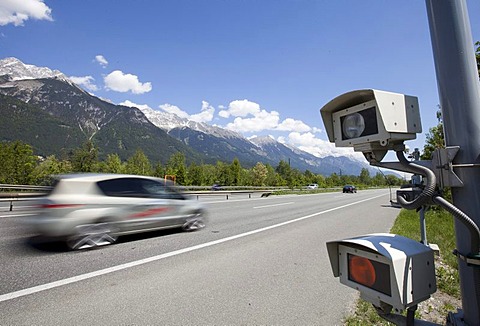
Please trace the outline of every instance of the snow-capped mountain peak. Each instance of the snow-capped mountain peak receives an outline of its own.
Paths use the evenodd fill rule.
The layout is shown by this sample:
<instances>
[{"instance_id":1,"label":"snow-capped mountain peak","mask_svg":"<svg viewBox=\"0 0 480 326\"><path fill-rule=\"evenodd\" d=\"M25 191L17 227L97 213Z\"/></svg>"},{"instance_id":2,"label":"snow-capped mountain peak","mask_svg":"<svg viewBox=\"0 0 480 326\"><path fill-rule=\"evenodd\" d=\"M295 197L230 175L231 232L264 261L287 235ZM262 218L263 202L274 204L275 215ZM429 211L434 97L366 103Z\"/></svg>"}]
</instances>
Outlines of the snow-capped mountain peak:
<instances>
[{"instance_id":1,"label":"snow-capped mountain peak","mask_svg":"<svg viewBox=\"0 0 480 326\"><path fill-rule=\"evenodd\" d=\"M260 147L264 146L265 145L274 145L278 143L273 137L269 136L256 136L248 139L250 140L250 141Z\"/></svg>"},{"instance_id":2,"label":"snow-capped mountain peak","mask_svg":"<svg viewBox=\"0 0 480 326\"><path fill-rule=\"evenodd\" d=\"M173 128L186 126L188 124L188 120L180 117L172 113L161 111L157 111L147 106L133 106L125 104L121 104L127 106L134 107L138 109L144 113L148 120L156 126L168 132Z\"/></svg>"},{"instance_id":3,"label":"snow-capped mountain peak","mask_svg":"<svg viewBox=\"0 0 480 326\"><path fill-rule=\"evenodd\" d=\"M10 57L0 60L0 76L4 75L8 75L12 80L39 79L46 78L56 78L64 80L70 83L72 82L64 74L57 70L52 70L46 67L39 67L32 65L26 64L14 57Z\"/></svg>"},{"instance_id":4,"label":"snow-capped mountain peak","mask_svg":"<svg viewBox=\"0 0 480 326\"><path fill-rule=\"evenodd\" d=\"M167 112L163 111L158 111L146 106L134 106L143 112L147 118L152 123L156 126L168 132L176 128L189 128L193 130L223 138L230 138L234 137L239 138L244 138L242 135L234 131L229 130L207 124L202 122L198 122L184 118L182 118L172 113Z\"/></svg>"}]
</instances>

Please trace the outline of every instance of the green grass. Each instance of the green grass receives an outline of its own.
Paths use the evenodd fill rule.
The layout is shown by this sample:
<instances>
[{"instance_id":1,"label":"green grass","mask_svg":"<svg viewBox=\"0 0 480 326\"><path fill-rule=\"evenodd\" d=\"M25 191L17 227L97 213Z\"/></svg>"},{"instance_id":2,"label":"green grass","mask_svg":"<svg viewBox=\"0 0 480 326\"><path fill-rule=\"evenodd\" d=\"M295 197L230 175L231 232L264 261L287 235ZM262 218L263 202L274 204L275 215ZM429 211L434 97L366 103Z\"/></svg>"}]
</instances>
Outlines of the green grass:
<instances>
[{"instance_id":1,"label":"green grass","mask_svg":"<svg viewBox=\"0 0 480 326\"><path fill-rule=\"evenodd\" d=\"M455 236L453 218L450 214L441 209L433 209L426 212L425 217L428 243L438 244L440 251L440 256L442 261L447 267L440 266L436 268L437 278L437 286L438 290L458 298L460 297L459 275L458 274L456 257L452 253L455 247ZM404 236L419 241L421 240L420 229L419 214L414 211L402 209L395 222L390 232ZM359 299L354 314L345 318L344 325L350 326L369 325L394 325L380 318L371 304ZM444 309L452 310L450 306Z\"/></svg>"},{"instance_id":2,"label":"green grass","mask_svg":"<svg viewBox=\"0 0 480 326\"><path fill-rule=\"evenodd\" d=\"M360 299L359 299L357 304L356 309L353 315L348 317L344 321L344 325L351 326L377 325L394 325L388 322L380 317L377 313L372 304Z\"/></svg>"},{"instance_id":3,"label":"green grass","mask_svg":"<svg viewBox=\"0 0 480 326\"><path fill-rule=\"evenodd\" d=\"M428 210L425 215L426 228L427 232L427 241L438 245L440 249L440 253L444 262L453 268L457 269L457 262L456 258L452 253L455 248L455 236L453 218L449 213L441 209L434 210ZM412 239L420 241L421 238L420 233L419 214L415 211L402 209L393 226L390 232L408 237Z\"/></svg>"}]
</instances>

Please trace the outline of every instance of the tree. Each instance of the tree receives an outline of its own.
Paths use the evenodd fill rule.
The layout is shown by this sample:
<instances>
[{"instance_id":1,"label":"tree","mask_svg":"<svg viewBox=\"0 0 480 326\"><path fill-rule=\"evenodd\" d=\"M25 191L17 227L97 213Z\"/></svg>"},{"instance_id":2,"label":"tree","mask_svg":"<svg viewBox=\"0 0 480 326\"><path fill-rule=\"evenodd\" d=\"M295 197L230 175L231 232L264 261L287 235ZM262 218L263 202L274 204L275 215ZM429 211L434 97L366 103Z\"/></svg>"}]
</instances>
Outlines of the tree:
<instances>
[{"instance_id":1,"label":"tree","mask_svg":"<svg viewBox=\"0 0 480 326\"><path fill-rule=\"evenodd\" d=\"M288 180L290 176L291 172L291 168L289 164L286 161L282 160L281 160L275 170L280 176L282 178L285 180Z\"/></svg>"},{"instance_id":2,"label":"tree","mask_svg":"<svg viewBox=\"0 0 480 326\"><path fill-rule=\"evenodd\" d=\"M339 186L341 183L340 177L335 173L333 173L328 177L326 178L326 182L327 186L331 187L335 186Z\"/></svg>"},{"instance_id":3,"label":"tree","mask_svg":"<svg viewBox=\"0 0 480 326\"><path fill-rule=\"evenodd\" d=\"M339 178L339 180L337 184L333 184L338 186L340 185L344 185L355 184L359 182L355 182L359 179L355 176L351 175L340 175Z\"/></svg>"},{"instance_id":4,"label":"tree","mask_svg":"<svg viewBox=\"0 0 480 326\"><path fill-rule=\"evenodd\" d=\"M93 172L94 168L97 163L98 155L98 149L95 147L93 142L90 140L84 143L82 147L77 149L73 151L71 158L72 167L74 172Z\"/></svg>"},{"instance_id":5,"label":"tree","mask_svg":"<svg viewBox=\"0 0 480 326\"><path fill-rule=\"evenodd\" d=\"M238 158L234 158L231 165L230 166L230 174L229 178L231 181L231 185L235 186L239 186L241 183L241 169L242 169L239 161Z\"/></svg>"},{"instance_id":6,"label":"tree","mask_svg":"<svg viewBox=\"0 0 480 326\"><path fill-rule=\"evenodd\" d=\"M370 174L367 168L362 168L359 178L359 182L364 185L369 185L371 183L371 179Z\"/></svg>"},{"instance_id":7,"label":"tree","mask_svg":"<svg viewBox=\"0 0 480 326\"><path fill-rule=\"evenodd\" d=\"M215 166L211 164L207 164L202 166L204 182L204 185L212 185L219 182L216 171L216 166Z\"/></svg>"},{"instance_id":8,"label":"tree","mask_svg":"<svg viewBox=\"0 0 480 326\"><path fill-rule=\"evenodd\" d=\"M1 164L0 171L0 183L15 184L29 184L32 180L32 173L36 166L37 162L37 158L34 154L31 146L20 141L16 141L9 143L0 143L0 160Z\"/></svg>"},{"instance_id":9,"label":"tree","mask_svg":"<svg viewBox=\"0 0 480 326\"><path fill-rule=\"evenodd\" d=\"M47 157L44 161L37 165L32 173L32 178L35 184L40 185L51 185L52 180L53 180L52 176L60 174L64 174L72 172L72 167L70 161L66 161L64 160L60 161L53 155Z\"/></svg>"},{"instance_id":10,"label":"tree","mask_svg":"<svg viewBox=\"0 0 480 326\"><path fill-rule=\"evenodd\" d=\"M161 162L157 162L154 167L153 172L153 176L160 178L164 178L164 177L166 173L165 168L163 167Z\"/></svg>"},{"instance_id":11,"label":"tree","mask_svg":"<svg viewBox=\"0 0 480 326\"><path fill-rule=\"evenodd\" d=\"M267 167L262 163L261 162L257 162L255 166L252 168L253 180L253 185L258 186L265 186L266 178L267 180L268 171Z\"/></svg>"},{"instance_id":12,"label":"tree","mask_svg":"<svg viewBox=\"0 0 480 326\"><path fill-rule=\"evenodd\" d=\"M190 165L187 172L188 178L188 183L185 185L194 185L199 186L204 184L204 175L202 166L197 165L193 161Z\"/></svg>"},{"instance_id":13,"label":"tree","mask_svg":"<svg viewBox=\"0 0 480 326\"><path fill-rule=\"evenodd\" d=\"M432 158L433 151L438 148L445 148L445 141L444 134L443 123L440 106L438 106L437 115L438 125L433 127L429 129L429 131L426 135L426 142L424 146L423 152L420 158L423 160L431 160Z\"/></svg>"},{"instance_id":14,"label":"tree","mask_svg":"<svg viewBox=\"0 0 480 326\"><path fill-rule=\"evenodd\" d=\"M108 173L116 173L116 174L124 172L125 168L118 154L114 153L116 154L108 154L106 159L104 163L104 171Z\"/></svg>"},{"instance_id":15,"label":"tree","mask_svg":"<svg viewBox=\"0 0 480 326\"><path fill-rule=\"evenodd\" d=\"M429 129L429 133L426 134L426 142L424 146L423 153L421 156L421 160L428 160L432 159L432 155L434 150L438 148L445 148L445 142L444 137L443 124L439 123L438 125Z\"/></svg>"},{"instance_id":16,"label":"tree","mask_svg":"<svg viewBox=\"0 0 480 326\"><path fill-rule=\"evenodd\" d=\"M187 172L185 160L185 156L182 152L177 152L170 157L167 163L166 172L166 174L171 175L175 175L176 182L183 185L185 184L187 177Z\"/></svg>"},{"instance_id":17,"label":"tree","mask_svg":"<svg viewBox=\"0 0 480 326\"><path fill-rule=\"evenodd\" d=\"M215 177L216 175L215 183L217 183L223 185L229 186L231 185L231 181L229 177L228 165L223 162L219 161L218 160L215 166Z\"/></svg>"},{"instance_id":18,"label":"tree","mask_svg":"<svg viewBox=\"0 0 480 326\"><path fill-rule=\"evenodd\" d=\"M127 160L126 164L125 169L128 174L143 175L147 175L147 176L151 175L152 171L151 164L149 160L142 150L138 148L134 155Z\"/></svg>"},{"instance_id":19,"label":"tree","mask_svg":"<svg viewBox=\"0 0 480 326\"><path fill-rule=\"evenodd\" d=\"M475 53L477 65L477 68L479 77L480 79L480 41L477 41L475 44L476 48Z\"/></svg>"},{"instance_id":20,"label":"tree","mask_svg":"<svg viewBox=\"0 0 480 326\"><path fill-rule=\"evenodd\" d=\"M280 175L276 174L275 170L270 164L266 164L265 166L267 170L267 174L266 179L265 181L267 186L281 186L285 185L281 182L282 179L278 176Z\"/></svg>"},{"instance_id":21,"label":"tree","mask_svg":"<svg viewBox=\"0 0 480 326\"><path fill-rule=\"evenodd\" d=\"M306 184L304 178L303 174L297 169L292 169L290 172L290 174L287 180L287 184L289 187L289 188L293 189L296 187Z\"/></svg>"},{"instance_id":22,"label":"tree","mask_svg":"<svg viewBox=\"0 0 480 326\"><path fill-rule=\"evenodd\" d=\"M319 186L320 187L326 187L325 178L323 175L319 174L315 176L315 182L313 183L317 183Z\"/></svg>"},{"instance_id":23,"label":"tree","mask_svg":"<svg viewBox=\"0 0 480 326\"><path fill-rule=\"evenodd\" d=\"M384 175L382 173L378 172L377 172L375 176L374 178L373 176L372 182L373 186L381 186L385 185L386 181Z\"/></svg>"},{"instance_id":24,"label":"tree","mask_svg":"<svg viewBox=\"0 0 480 326\"><path fill-rule=\"evenodd\" d=\"M306 184L310 184L317 183L316 180L316 176L315 174L308 170L307 170L302 174L304 175L304 179Z\"/></svg>"}]
</instances>

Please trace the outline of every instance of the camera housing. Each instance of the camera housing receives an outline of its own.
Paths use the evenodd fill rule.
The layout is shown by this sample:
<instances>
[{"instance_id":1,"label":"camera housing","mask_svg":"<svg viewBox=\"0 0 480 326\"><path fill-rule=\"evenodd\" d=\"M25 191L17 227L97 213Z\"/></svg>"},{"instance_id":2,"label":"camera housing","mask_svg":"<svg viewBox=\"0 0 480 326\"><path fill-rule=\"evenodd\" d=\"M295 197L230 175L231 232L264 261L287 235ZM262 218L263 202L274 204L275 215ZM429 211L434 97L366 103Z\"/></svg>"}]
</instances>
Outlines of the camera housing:
<instances>
[{"instance_id":1,"label":"camera housing","mask_svg":"<svg viewBox=\"0 0 480 326\"><path fill-rule=\"evenodd\" d=\"M333 99L320 109L321 114L330 142L334 142L337 147L353 147L355 151L361 151L369 161L381 161L388 150L396 148L406 140L416 139L416 134L422 132L421 122L418 101L417 97L402 94L370 89L365 89L348 92Z\"/></svg>"},{"instance_id":2,"label":"camera housing","mask_svg":"<svg viewBox=\"0 0 480 326\"><path fill-rule=\"evenodd\" d=\"M336 241L327 242L327 248L334 277L339 277L341 283L359 291L362 298L378 307L391 307L400 312L429 298L436 290L436 285L434 261L434 253L431 248L411 239L393 234L379 233Z\"/></svg>"}]
</instances>

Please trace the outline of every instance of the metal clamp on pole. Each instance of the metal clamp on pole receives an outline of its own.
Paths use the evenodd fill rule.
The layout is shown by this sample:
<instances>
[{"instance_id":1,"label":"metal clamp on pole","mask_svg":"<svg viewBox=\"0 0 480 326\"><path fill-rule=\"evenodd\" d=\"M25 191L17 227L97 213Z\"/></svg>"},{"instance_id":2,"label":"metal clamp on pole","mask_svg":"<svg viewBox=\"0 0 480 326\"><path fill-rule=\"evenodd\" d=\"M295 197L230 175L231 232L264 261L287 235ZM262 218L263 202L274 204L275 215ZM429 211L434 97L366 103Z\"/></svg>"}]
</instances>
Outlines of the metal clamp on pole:
<instances>
[{"instance_id":1,"label":"metal clamp on pole","mask_svg":"<svg viewBox=\"0 0 480 326\"><path fill-rule=\"evenodd\" d=\"M453 254L462 260L469 266L476 267L480 267L480 254L474 255L464 255L460 253L456 248L453 252Z\"/></svg>"},{"instance_id":2,"label":"metal clamp on pole","mask_svg":"<svg viewBox=\"0 0 480 326\"><path fill-rule=\"evenodd\" d=\"M459 146L451 146L444 148L438 148L434 150L432 157L432 165L434 168L433 170L437 178L439 187L442 189L446 187L463 187L463 183L457 175L453 172L453 167L459 167L452 164L452 162L458 152L460 148Z\"/></svg>"}]
</instances>

